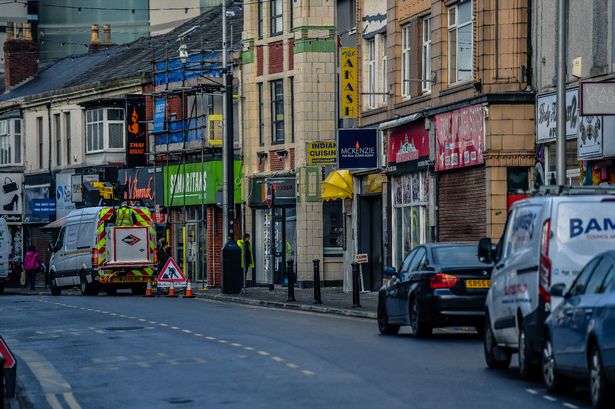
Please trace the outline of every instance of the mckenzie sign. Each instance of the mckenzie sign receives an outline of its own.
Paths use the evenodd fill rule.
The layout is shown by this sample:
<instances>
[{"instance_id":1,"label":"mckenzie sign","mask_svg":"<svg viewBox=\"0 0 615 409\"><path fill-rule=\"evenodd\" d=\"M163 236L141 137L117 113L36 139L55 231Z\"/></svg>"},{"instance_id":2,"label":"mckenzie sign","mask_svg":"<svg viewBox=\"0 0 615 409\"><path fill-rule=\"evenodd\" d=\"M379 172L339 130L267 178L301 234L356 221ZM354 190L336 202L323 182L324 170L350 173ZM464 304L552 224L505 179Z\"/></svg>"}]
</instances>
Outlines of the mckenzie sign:
<instances>
[{"instance_id":1,"label":"mckenzie sign","mask_svg":"<svg viewBox=\"0 0 615 409\"><path fill-rule=\"evenodd\" d=\"M343 129L338 131L337 158L338 156L338 169L344 169L376 168L378 166L377 147L377 129Z\"/></svg>"}]
</instances>

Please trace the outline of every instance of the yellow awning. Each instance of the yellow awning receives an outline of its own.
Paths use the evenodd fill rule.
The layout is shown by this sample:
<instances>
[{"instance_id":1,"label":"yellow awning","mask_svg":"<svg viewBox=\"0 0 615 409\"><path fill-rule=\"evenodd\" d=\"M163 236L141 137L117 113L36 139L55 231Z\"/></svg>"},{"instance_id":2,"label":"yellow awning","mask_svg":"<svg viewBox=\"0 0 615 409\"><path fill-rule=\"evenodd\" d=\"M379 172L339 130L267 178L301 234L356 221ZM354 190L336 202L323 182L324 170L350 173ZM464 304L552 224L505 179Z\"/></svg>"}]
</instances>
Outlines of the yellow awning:
<instances>
[{"instance_id":1,"label":"yellow awning","mask_svg":"<svg viewBox=\"0 0 615 409\"><path fill-rule=\"evenodd\" d=\"M333 170L323 182L323 187L321 195L321 199L325 201L329 200L333 200L351 198L353 194L353 178L348 170Z\"/></svg>"}]
</instances>

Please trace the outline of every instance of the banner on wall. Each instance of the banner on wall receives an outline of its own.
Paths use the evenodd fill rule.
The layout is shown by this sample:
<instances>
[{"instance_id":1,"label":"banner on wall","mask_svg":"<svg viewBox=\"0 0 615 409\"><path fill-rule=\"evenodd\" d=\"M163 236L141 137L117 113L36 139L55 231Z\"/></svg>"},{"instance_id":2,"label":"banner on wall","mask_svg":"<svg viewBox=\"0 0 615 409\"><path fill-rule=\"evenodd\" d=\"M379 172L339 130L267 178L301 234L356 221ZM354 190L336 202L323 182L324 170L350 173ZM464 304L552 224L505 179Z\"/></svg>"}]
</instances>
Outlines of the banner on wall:
<instances>
[{"instance_id":1,"label":"banner on wall","mask_svg":"<svg viewBox=\"0 0 615 409\"><path fill-rule=\"evenodd\" d=\"M143 166L147 165L147 125L145 112L146 108L145 98L140 95L128 95L126 101L126 162L127 166Z\"/></svg>"},{"instance_id":2,"label":"banner on wall","mask_svg":"<svg viewBox=\"0 0 615 409\"><path fill-rule=\"evenodd\" d=\"M440 114L435 116L436 139L436 157L435 170L438 171L460 168L482 164L484 163L483 153L485 141L484 132L484 118L482 105L475 105Z\"/></svg>"}]
</instances>

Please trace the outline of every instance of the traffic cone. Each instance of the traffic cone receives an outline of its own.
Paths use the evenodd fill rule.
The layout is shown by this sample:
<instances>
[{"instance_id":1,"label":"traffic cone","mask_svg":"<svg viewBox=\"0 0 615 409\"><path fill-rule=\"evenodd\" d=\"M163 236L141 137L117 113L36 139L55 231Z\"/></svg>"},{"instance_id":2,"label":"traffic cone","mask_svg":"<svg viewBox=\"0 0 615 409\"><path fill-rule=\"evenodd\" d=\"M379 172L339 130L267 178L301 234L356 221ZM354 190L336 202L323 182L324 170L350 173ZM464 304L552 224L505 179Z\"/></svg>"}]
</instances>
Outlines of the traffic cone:
<instances>
[{"instance_id":1,"label":"traffic cone","mask_svg":"<svg viewBox=\"0 0 615 409\"><path fill-rule=\"evenodd\" d=\"M144 297L154 297L153 293L152 292L151 283L149 280L147 283L146 291Z\"/></svg>"},{"instance_id":2,"label":"traffic cone","mask_svg":"<svg viewBox=\"0 0 615 409\"><path fill-rule=\"evenodd\" d=\"M192 292L191 284L190 280L187 280L187 284L185 294L183 297L184 298L195 298L195 297Z\"/></svg>"},{"instance_id":3,"label":"traffic cone","mask_svg":"<svg viewBox=\"0 0 615 409\"><path fill-rule=\"evenodd\" d=\"M167 297L177 297L177 294L175 292L174 284L175 283L171 282L171 285L169 289L169 293L168 293Z\"/></svg>"}]
</instances>

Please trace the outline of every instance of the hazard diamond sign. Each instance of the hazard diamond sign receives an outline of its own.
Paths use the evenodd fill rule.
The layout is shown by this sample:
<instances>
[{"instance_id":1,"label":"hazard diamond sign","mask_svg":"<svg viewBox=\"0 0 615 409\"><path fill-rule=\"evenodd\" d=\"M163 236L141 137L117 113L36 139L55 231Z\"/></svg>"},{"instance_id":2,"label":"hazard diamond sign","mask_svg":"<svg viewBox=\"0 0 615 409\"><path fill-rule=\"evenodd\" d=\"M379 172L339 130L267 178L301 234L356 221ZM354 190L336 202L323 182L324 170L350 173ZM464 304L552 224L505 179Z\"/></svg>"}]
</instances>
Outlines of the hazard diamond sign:
<instances>
[{"instance_id":1,"label":"hazard diamond sign","mask_svg":"<svg viewBox=\"0 0 615 409\"><path fill-rule=\"evenodd\" d=\"M157 278L157 286L162 288L163 287L171 287L172 282L175 287L186 287L187 280L181 269L179 267L175 260L171 256L168 260L160 272Z\"/></svg>"}]
</instances>

